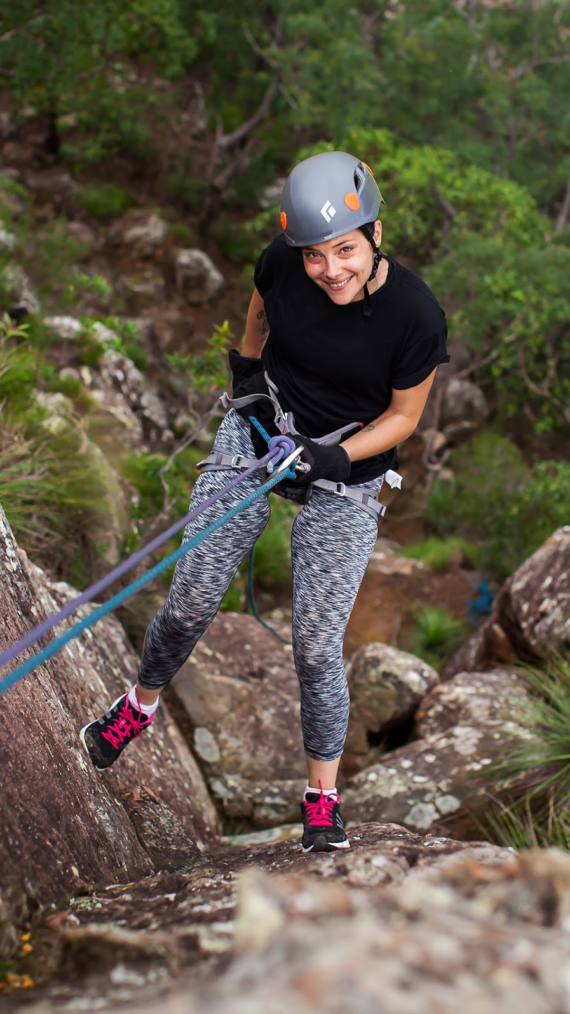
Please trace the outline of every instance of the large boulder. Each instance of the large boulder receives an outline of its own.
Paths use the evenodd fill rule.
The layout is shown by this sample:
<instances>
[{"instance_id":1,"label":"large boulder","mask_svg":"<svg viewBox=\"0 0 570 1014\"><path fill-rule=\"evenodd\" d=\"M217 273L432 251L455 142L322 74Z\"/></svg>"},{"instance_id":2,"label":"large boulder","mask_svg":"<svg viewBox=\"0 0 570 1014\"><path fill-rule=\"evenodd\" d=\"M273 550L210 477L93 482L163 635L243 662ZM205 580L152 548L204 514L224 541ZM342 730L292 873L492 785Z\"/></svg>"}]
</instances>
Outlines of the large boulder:
<instances>
[{"instance_id":1,"label":"large boulder","mask_svg":"<svg viewBox=\"0 0 570 1014\"><path fill-rule=\"evenodd\" d=\"M299 802L307 778L300 724L299 688L290 647L280 643L252 617L239 614L219 613L172 683L171 689L191 729L192 745L206 775L211 790L228 818L265 826L299 818Z\"/></svg>"},{"instance_id":2,"label":"large boulder","mask_svg":"<svg viewBox=\"0 0 570 1014\"><path fill-rule=\"evenodd\" d=\"M120 624L111 616L69 643L60 653L8 690L0 699L3 734L0 738L0 778L3 796L0 829L0 893L4 915L0 922L0 954L14 943L13 918L25 918L27 909L49 904L94 882L101 884L123 882L153 873L156 843L144 844L152 823L152 815L144 822L131 821L132 797L123 803L124 793L139 794L145 789L155 797L155 824L170 826L161 807L173 812L190 836L194 847L203 848L217 828L217 817L197 764L163 704L151 728L105 773L95 771L78 737L82 725L101 714L132 683L137 671L137 660ZM9 646L78 593L64 583L54 583L19 550L5 516L0 507L0 651ZM187 853L188 862L195 860L193 849ZM84 617L89 610L84 606L77 616Z\"/></svg>"},{"instance_id":3,"label":"large boulder","mask_svg":"<svg viewBox=\"0 0 570 1014\"><path fill-rule=\"evenodd\" d=\"M422 737L384 755L381 760L351 778L342 796L346 815L355 820L394 821L416 831L440 830L460 836L474 831L477 815L485 805L488 792L498 793L514 783L515 779L495 770L495 764L513 744L534 740L525 723L528 695L523 680L518 674L503 670L489 673L462 673L449 682L434 687L422 703L417 714L417 731Z\"/></svg>"},{"instance_id":4,"label":"large boulder","mask_svg":"<svg viewBox=\"0 0 570 1014\"><path fill-rule=\"evenodd\" d=\"M107 234L107 240L114 246L124 248L132 256L138 259L144 259L155 258L161 255L172 239L172 233L169 224L154 212L143 209L136 209L130 211L114 222Z\"/></svg>"},{"instance_id":5,"label":"large boulder","mask_svg":"<svg viewBox=\"0 0 570 1014\"><path fill-rule=\"evenodd\" d=\"M187 300L192 305L199 305L217 298L221 295L224 289L224 278L211 259L204 251L197 249L183 249L176 252L174 260L174 270L177 289Z\"/></svg>"},{"instance_id":6,"label":"large boulder","mask_svg":"<svg viewBox=\"0 0 570 1014\"><path fill-rule=\"evenodd\" d=\"M349 772L358 770L371 764L379 757L383 741L401 730L403 734L412 723L415 712L423 698L440 681L437 672L425 662L414 655L382 643L371 643L360 649L352 659L347 669L351 698L349 732L343 757L343 769Z\"/></svg>"},{"instance_id":7,"label":"large boulder","mask_svg":"<svg viewBox=\"0 0 570 1014\"><path fill-rule=\"evenodd\" d=\"M129 408L140 419L145 437L155 443L167 443L173 440L167 406L161 399L141 372L129 358L112 349L108 349L100 362L98 372L102 388L115 389L122 397Z\"/></svg>"},{"instance_id":8,"label":"large boulder","mask_svg":"<svg viewBox=\"0 0 570 1014\"><path fill-rule=\"evenodd\" d=\"M447 678L465 669L491 669L494 665L505 663L517 657L529 661L547 657L552 653L567 650L570 645L570 525L559 529L521 565L502 587L493 604L491 616L442 668L442 677Z\"/></svg>"},{"instance_id":9,"label":"large boulder","mask_svg":"<svg viewBox=\"0 0 570 1014\"><path fill-rule=\"evenodd\" d=\"M475 425L483 419L488 411L487 403L484 395L480 388L470 381L459 378L451 378L445 386L441 407L441 426L446 426L464 422L469 422Z\"/></svg>"},{"instance_id":10,"label":"large boulder","mask_svg":"<svg viewBox=\"0 0 570 1014\"><path fill-rule=\"evenodd\" d=\"M35 197L38 202L44 203L48 202L58 211L71 218L81 209L81 203L79 197L79 186L67 170L60 166L56 165L41 170L29 169L23 173L23 180L26 187Z\"/></svg>"}]
</instances>

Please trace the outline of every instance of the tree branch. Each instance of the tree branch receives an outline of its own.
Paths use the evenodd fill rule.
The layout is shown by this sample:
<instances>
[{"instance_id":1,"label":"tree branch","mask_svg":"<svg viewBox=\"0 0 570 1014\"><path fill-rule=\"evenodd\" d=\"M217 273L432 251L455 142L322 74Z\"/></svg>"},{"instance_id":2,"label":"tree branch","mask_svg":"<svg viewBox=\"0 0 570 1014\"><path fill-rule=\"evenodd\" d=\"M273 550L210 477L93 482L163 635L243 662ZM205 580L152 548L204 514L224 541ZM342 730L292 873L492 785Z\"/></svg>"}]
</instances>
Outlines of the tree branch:
<instances>
[{"instance_id":1,"label":"tree branch","mask_svg":"<svg viewBox=\"0 0 570 1014\"><path fill-rule=\"evenodd\" d=\"M570 424L570 412L552 393L546 385L552 380L556 367L556 362L551 363L546 377L542 386L535 383L529 376L522 346L518 347L520 370L526 385L531 391L541 397L545 398L560 411L566 422Z\"/></svg>"},{"instance_id":2,"label":"tree branch","mask_svg":"<svg viewBox=\"0 0 570 1014\"><path fill-rule=\"evenodd\" d=\"M37 21L42 19L48 12L47 8L46 8L23 24L16 27L10 30L0 37L0 43L7 41L17 35L21 34L31 25Z\"/></svg>"},{"instance_id":3,"label":"tree branch","mask_svg":"<svg viewBox=\"0 0 570 1014\"><path fill-rule=\"evenodd\" d=\"M262 60L275 70L279 71L279 66L278 62L262 49L255 39L247 23L243 22L242 26L246 39L253 50ZM298 109L299 105L282 82L279 85L279 90L289 105L294 109ZM279 30L276 28L276 33L273 42L277 46L280 35Z\"/></svg>"},{"instance_id":4,"label":"tree branch","mask_svg":"<svg viewBox=\"0 0 570 1014\"><path fill-rule=\"evenodd\" d=\"M547 64L558 64L570 61L570 52L566 52L555 56L541 58L531 61L527 60L523 60L519 66L508 76L508 83L515 83L526 74L532 72L538 67Z\"/></svg>"},{"instance_id":5,"label":"tree branch","mask_svg":"<svg viewBox=\"0 0 570 1014\"><path fill-rule=\"evenodd\" d=\"M255 128L267 115L272 101L278 89L280 82L280 77L278 73L270 83L266 91L259 107L253 115L230 134L222 135L219 139L219 147L221 151L225 151L235 146L245 137L252 132Z\"/></svg>"},{"instance_id":6,"label":"tree branch","mask_svg":"<svg viewBox=\"0 0 570 1014\"><path fill-rule=\"evenodd\" d=\"M280 77L278 72L267 88L259 108L251 117L232 133L224 134L220 118L218 118L215 137L210 156L207 175L208 185L199 221L199 225L202 236L205 240L211 223L218 213L221 195L230 182L235 179L248 163L254 140L253 131L268 114L271 104L280 84ZM227 166L215 176L216 170L221 160L221 156L228 152L232 152Z\"/></svg>"},{"instance_id":7,"label":"tree branch","mask_svg":"<svg viewBox=\"0 0 570 1014\"><path fill-rule=\"evenodd\" d=\"M565 227L568 216L570 213L570 177L567 181L565 193L561 207L555 223L555 235L560 235Z\"/></svg>"},{"instance_id":8,"label":"tree branch","mask_svg":"<svg viewBox=\"0 0 570 1014\"><path fill-rule=\"evenodd\" d=\"M434 187L432 190L433 195L436 201L445 214L446 218L442 230L442 237L446 236L450 230L453 219L456 216L457 212L454 206L445 198L441 192Z\"/></svg>"}]
</instances>

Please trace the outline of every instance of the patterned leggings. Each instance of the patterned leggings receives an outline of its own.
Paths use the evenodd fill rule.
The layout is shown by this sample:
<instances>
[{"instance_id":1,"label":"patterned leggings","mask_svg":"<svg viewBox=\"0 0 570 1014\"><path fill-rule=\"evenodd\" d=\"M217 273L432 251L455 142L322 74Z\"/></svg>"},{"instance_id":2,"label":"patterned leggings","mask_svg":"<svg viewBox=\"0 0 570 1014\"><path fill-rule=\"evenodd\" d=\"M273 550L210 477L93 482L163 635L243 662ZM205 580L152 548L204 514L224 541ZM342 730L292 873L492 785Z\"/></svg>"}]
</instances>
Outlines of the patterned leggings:
<instances>
[{"instance_id":1,"label":"patterned leggings","mask_svg":"<svg viewBox=\"0 0 570 1014\"><path fill-rule=\"evenodd\" d=\"M346 736L349 707L349 696L343 661L344 633L377 536L377 522L358 505L340 496L315 489L308 503L297 514L293 524L291 549L293 578L293 640L294 660L300 685L302 730L306 755L317 760L330 761L341 756ZM167 600L152 620L146 633L138 677L141 687L160 690L169 683L214 618L235 573L267 524L270 510L267 496L259 498L178 561ZM262 474L256 471L187 526L184 535L184 543L262 484ZM232 409L221 424L214 444L215 450L255 457L248 424ZM226 485L236 470L204 472L195 483L190 506L195 507ZM377 495L382 485L383 476L358 485ZM295 492L287 498L302 501L303 492Z\"/></svg>"}]
</instances>

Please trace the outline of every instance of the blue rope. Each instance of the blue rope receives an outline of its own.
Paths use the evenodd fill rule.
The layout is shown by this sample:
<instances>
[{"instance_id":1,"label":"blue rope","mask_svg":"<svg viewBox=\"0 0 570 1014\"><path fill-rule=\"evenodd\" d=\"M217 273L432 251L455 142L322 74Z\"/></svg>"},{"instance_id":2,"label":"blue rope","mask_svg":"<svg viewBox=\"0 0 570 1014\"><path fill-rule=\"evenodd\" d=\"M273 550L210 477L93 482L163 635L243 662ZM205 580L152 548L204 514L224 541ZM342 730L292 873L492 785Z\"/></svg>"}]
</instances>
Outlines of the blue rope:
<instances>
[{"instance_id":1,"label":"blue rope","mask_svg":"<svg viewBox=\"0 0 570 1014\"><path fill-rule=\"evenodd\" d=\"M255 619L265 628L284 644L293 647L292 642L283 637L281 634L261 617L258 612L255 600L254 583L254 572L255 544L249 554L248 569L248 592L249 602Z\"/></svg>"},{"instance_id":2,"label":"blue rope","mask_svg":"<svg viewBox=\"0 0 570 1014\"><path fill-rule=\"evenodd\" d=\"M46 647L31 657L0 680L0 696L31 671L54 655L66 644L135 594L142 588L216 530L260 496L268 491L290 473L277 472L258 489L232 508L228 512L156 565L101 606L94 610L89 616L75 624Z\"/></svg>"}]
</instances>

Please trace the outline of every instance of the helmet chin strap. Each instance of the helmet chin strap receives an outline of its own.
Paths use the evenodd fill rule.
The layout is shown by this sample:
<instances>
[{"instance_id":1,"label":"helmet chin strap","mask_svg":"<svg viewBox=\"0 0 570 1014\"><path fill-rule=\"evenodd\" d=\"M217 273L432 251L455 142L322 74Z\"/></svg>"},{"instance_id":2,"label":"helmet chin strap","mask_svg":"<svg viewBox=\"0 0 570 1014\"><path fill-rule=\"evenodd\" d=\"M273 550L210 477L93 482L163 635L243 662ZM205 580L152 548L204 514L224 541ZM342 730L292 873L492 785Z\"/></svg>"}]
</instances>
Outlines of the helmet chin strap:
<instances>
[{"instance_id":1,"label":"helmet chin strap","mask_svg":"<svg viewBox=\"0 0 570 1014\"><path fill-rule=\"evenodd\" d=\"M372 312L370 295L367 283L375 278L377 273L380 262L383 258L383 255L379 247L377 247L373 238L368 232L366 234L370 242L374 253L372 271L364 286L364 300L363 315L366 317L370 317Z\"/></svg>"}]
</instances>

